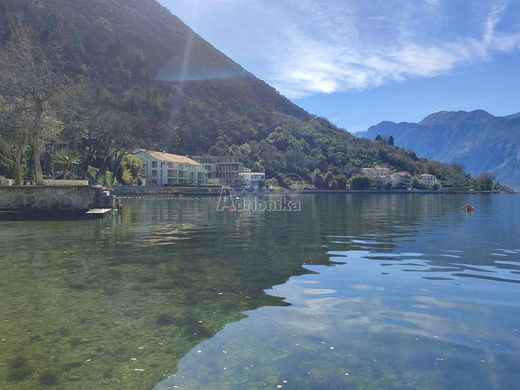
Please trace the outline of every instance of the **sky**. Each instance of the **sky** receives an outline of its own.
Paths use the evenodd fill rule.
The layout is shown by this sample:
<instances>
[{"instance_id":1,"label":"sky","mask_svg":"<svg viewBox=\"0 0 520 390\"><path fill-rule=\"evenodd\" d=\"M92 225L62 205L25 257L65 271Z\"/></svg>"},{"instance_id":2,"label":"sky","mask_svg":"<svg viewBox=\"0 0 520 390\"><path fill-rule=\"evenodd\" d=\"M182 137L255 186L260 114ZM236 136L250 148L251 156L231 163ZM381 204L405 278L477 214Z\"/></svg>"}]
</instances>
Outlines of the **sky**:
<instances>
[{"instance_id":1,"label":"sky","mask_svg":"<svg viewBox=\"0 0 520 390\"><path fill-rule=\"evenodd\" d=\"M361 131L384 120L416 122L434 112L445 110L463 110L484 109L497 116L520 113L520 0L158 0L211 44L312 114L323 116L349 131Z\"/></svg>"}]
</instances>

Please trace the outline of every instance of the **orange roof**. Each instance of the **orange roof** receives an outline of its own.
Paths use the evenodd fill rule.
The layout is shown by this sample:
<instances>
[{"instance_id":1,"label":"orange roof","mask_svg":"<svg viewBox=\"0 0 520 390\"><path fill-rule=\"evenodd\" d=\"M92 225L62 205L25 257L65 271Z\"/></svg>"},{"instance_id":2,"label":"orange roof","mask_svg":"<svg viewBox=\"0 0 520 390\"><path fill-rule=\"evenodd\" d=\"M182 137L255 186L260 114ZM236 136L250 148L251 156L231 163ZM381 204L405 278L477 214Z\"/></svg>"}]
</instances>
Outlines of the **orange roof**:
<instances>
[{"instance_id":1,"label":"orange roof","mask_svg":"<svg viewBox=\"0 0 520 390\"><path fill-rule=\"evenodd\" d=\"M193 160L188 157L184 156L161 152L156 151L152 151L146 150L147 151L143 151L143 152L156 159L165 162L177 163L181 163L195 165L199 166L202 165L194 160Z\"/></svg>"}]
</instances>

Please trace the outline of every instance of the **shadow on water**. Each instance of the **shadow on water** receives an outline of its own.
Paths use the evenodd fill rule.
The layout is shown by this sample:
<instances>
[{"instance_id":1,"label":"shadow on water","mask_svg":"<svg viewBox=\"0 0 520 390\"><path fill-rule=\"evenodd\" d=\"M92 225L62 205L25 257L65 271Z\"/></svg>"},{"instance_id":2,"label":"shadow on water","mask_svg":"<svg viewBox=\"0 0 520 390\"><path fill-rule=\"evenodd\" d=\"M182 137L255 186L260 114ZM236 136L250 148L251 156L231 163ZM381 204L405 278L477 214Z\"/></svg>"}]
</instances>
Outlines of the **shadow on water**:
<instances>
[{"instance_id":1,"label":"shadow on water","mask_svg":"<svg viewBox=\"0 0 520 390\"><path fill-rule=\"evenodd\" d=\"M468 216L456 212L467 198L451 196L394 196L318 195L301 197L303 212L251 213L216 212L217 199L128 200L120 216L102 221L78 221L0 222L0 293L3 299L0 309L0 388L5 389L64 388L98 388L147 389L175 371L182 357L198 351L193 349L207 340L218 337L227 324L249 324L251 332L261 337L273 319L249 323L247 316L265 309L284 310L291 304L296 307L302 303L290 298L291 289L272 290L273 286L291 285L291 277L317 274L346 260L345 251L366 251L366 261L382 261L399 246L399 252L421 252L420 248L414 248L414 236L424 235L429 239L428 226L448 218L450 227L466 225ZM482 218L493 218L492 205L482 196ZM447 266L439 251L438 264L433 261L430 265ZM255 347L269 356L265 348L273 344L267 343ZM434 239L449 240L449 231Z\"/></svg>"}]
</instances>

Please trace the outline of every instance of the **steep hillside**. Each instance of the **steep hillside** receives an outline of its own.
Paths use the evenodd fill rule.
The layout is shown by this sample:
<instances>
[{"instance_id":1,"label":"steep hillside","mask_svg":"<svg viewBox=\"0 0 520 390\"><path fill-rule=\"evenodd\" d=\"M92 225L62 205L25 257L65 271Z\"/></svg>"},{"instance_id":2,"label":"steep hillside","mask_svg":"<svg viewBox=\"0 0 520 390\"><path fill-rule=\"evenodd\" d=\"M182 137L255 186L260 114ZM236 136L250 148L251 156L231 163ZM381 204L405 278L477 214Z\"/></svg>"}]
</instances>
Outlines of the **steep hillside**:
<instances>
[{"instance_id":1,"label":"steep hillside","mask_svg":"<svg viewBox=\"0 0 520 390\"><path fill-rule=\"evenodd\" d=\"M0 0L0 47L7 47L17 36L12 34L21 24L37 46L52 53L53 66L66 76L68 87L80 85L80 91L69 91L65 101L80 100L72 105L77 112L61 107L48 114L65 126L60 135L48 140L43 158L44 170L50 175L54 150L67 147L81 161L76 170L78 175L95 170L122 178L118 169L122 154L117 149L127 150L131 147L151 147L178 153L195 154L206 153L239 155L247 165L266 170L268 176L280 179L286 171L296 173L322 187L344 188L347 180L367 165L382 164L416 173L428 171L455 185L466 186L469 180L458 167L429 162L406 150L358 139L324 119L313 117L210 45L162 6L153 0ZM9 157L0 152L0 170L9 175L13 171ZM94 118L97 123L92 132L84 127L92 125ZM98 116L95 109L100 107L105 117ZM110 106L109 114L102 110Z\"/></svg>"},{"instance_id":2,"label":"steep hillside","mask_svg":"<svg viewBox=\"0 0 520 390\"><path fill-rule=\"evenodd\" d=\"M501 117L496 117L483 110L468 112L440 112L430 115L418 123L405 123L383 122L370 128L363 136L374 138L378 135L394 136L396 145L411 149L420 155L444 162L462 164L472 175L477 175L485 171L493 172L501 183L520 187L520 114Z\"/></svg>"}]
</instances>

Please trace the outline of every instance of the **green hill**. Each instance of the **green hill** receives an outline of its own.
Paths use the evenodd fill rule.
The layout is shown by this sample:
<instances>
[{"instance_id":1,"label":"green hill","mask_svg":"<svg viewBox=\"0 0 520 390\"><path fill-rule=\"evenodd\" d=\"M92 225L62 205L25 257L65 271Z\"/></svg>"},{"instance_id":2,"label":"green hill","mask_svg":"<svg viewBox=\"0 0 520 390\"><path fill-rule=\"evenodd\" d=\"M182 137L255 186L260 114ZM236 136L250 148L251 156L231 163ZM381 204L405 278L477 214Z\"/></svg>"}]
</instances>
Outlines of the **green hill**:
<instances>
[{"instance_id":1,"label":"green hill","mask_svg":"<svg viewBox=\"0 0 520 390\"><path fill-rule=\"evenodd\" d=\"M248 166L265 170L268 176L281 178L284 173L296 173L324 188L345 188L346 181L358 173L360 168L377 164L385 164L397 170L408 170L414 173L431 172L446 182L461 187L470 186L471 182L457 165L446 165L417 158L414 153L379 142L358 139L324 119L310 115L210 45L166 9L153 0L0 0L0 44L4 51L16 37L13 32L22 25L37 48L48 52L52 66L64 79L65 96L51 104L47 117L52 117L59 128L42 142L44 150L42 157L44 173L50 174L57 152L70 153L77 163L69 171L81 175L94 170L103 176L109 171L121 179L120 162L125 151L135 147L147 147L185 154L235 154L240 156ZM4 144L0 157L0 174L13 175L13 158ZM24 150L25 161L31 162L29 148ZM8 121L0 122L5 134Z\"/></svg>"}]
</instances>

